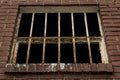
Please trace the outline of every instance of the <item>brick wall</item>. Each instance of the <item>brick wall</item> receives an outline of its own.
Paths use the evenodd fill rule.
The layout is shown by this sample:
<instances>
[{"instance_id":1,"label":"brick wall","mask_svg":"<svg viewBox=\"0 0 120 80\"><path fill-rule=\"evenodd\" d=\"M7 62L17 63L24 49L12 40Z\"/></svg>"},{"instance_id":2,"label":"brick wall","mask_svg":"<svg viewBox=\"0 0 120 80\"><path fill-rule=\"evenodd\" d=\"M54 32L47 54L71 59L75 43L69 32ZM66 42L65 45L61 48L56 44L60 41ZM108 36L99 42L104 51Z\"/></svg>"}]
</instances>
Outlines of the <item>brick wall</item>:
<instances>
[{"instance_id":1,"label":"brick wall","mask_svg":"<svg viewBox=\"0 0 120 80\"><path fill-rule=\"evenodd\" d=\"M109 79L111 80L116 79L120 79L120 0L0 0L0 79L23 80L31 80L29 79L38 80L40 77L41 79L46 78L54 78L70 80L77 79L77 80L82 79ZM112 65L113 69L113 73L106 73L108 72L100 73L93 73L89 72L85 73L81 72L82 73L49 73L45 74L45 73L40 74L36 73L30 74L24 74L9 73L11 74L5 73L6 69L5 67L8 62L9 62L11 46L12 46L12 39L14 31L16 19L18 11L18 9L20 5L61 5L78 5L76 6L87 5L91 6L94 5L98 5L100 9L100 11L102 22L103 28L104 30L107 50L110 62ZM94 64L92 68L94 69ZM102 71L102 67L101 65L101 69Z\"/></svg>"}]
</instances>

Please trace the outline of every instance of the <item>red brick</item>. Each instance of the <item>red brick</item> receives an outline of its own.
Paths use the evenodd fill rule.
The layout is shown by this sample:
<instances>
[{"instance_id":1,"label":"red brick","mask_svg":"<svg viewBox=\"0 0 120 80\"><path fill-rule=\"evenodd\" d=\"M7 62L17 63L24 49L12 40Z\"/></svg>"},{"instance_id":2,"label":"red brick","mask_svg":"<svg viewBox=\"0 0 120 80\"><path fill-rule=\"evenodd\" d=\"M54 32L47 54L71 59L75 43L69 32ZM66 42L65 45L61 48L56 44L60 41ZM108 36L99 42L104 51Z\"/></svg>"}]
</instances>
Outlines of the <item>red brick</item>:
<instances>
[{"instance_id":1,"label":"red brick","mask_svg":"<svg viewBox=\"0 0 120 80\"><path fill-rule=\"evenodd\" d=\"M115 45L111 45L106 47L108 48L106 49L117 50L117 46Z\"/></svg>"},{"instance_id":2,"label":"red brick","mask_svg":"<svg viewBox=\"0 0 120 80\"><path fill-rule=\"evenodd\" d=\"M16 16L18 14L16 13L0 13L0 16Z\"/></svg>"},{"instance_id":3,"label":"red brick","mask_svg":"<svg viewBox=\"0 0 120 80\"><path fill-rule=\"evenodd\" d=\"M89 64L82 64L82 68L83 70L81 71L86 72L90 72L90 68Z\"/></svg>"},{"instance_id":4,"label":"red brick","mask_svg":"<svg viewBox=\"0 0 120 80\"><path fill-rule=\"evenodd\" d=\"M113 69L112 64L106 64L106 68L107 72L113 72Z\"/></svg>"},{"instance_id":5,"label":"red brick","mask_svg":"<svg viewBox=\"0 0 120 80\"><path fill-rule=\"evenodd\" d=\"M13 33L11 32L3 32L5 33L1 33L0 36L7 37L13 36Z\"/></svg>"},{"instance_id":6,"label":"red brick","mask_svg":"<svg viewBox=\"0 0 120 80\"><path fill-rule=\"evenodd\" d=\"M98 4L97 0L80 0L80 5L97 5Z\"/></svg>"},{"instance_id":7,"label":"red brick","mask_svg":"<svg viewBox=\"0 0 120 80\"><path fill-rule=\"evenodd\" d=\"M115 78L119 80L120 78L120 73L118 72L117 74L117 72L113 74Z\"/></svg>"},{"instance_id":8,"label":"red brick","mask_svg":"<svg viewBox=\"0 0 120 80\"><path fill-rule=\"evenodd\" d=\"M114 56L112 55L116 56L120 56L120 51L116 50L110 50L108 51L109 55L111 55Z\"/></svg>"},{"instance_id":9,"label":"red brick","mask_svg":"<svg viewBox=\"0 0 120 80\"><path fill-rule=\"evenodd\" d=\"M0 74L4 74L5 70L5 68L0 68Z\"/></svg>"},{"instance_id":10,"label":"red brick","mask_svg":"<svg viewBox=\"0 0 120 80\"><path fill-rule=\"evenodd\" d=\"M120 28L106 28L103 30L108 31L114 31L115 32L120 31Z\"/></svg>"},{"instance_id":11,"label":"red brick","mask_svg":"<svg viewBox=\"0 0 120 80\"><path fill-rule=\"evenodd\" d=\"M49 3L49 5L54 4L54 0L44 0L44 5L48 5Z\"/></svg>"},{"instance_id":12,"label":"red brick","mask_svg":"<svg viewBox=\"0 0 120 80\"><path fill-rule=\"evenodd\" d=\"M120 67L113 67L113 69L115 72L119 72L120 74Z\"/></svg>"},{"instance_id":13,"label":"red brick","mask_svg":"<svg viewBox=\"0 0 120 80\"><path fill-rule=\"evenodd\" d=\"M9 54L9 52L7 51L0 51L0 56L8 56Z\"/></svg>"},{"instance_id":14,"label":"red brick","mask_svg":"<svg viewBox=\"0 0 120 80\"><path fill-rule=\"evenodd\" d=\"M119 9L117 8L112 8L108 7L110 8L107 7L105 8L100 8L100 11L107 11L105 12L109 11L113 11L111 12L116 11Z\"/></svg>"},{"instance_id":15,"label":"red brick","mask_svg":"<svg viewBox=\"0 0 120 80\"><path fill-rule=\"evenodd\" d=\"M5 51L9 50L10 50L10 46L2 46L1 48L0 46L0 50L4 50L2 51L7 50Z\"/></svg>"},{"instance_id":16,"label":"red brick","mask_svg":"<svg viewBox=\"0 0 120 80\"><path fill-rule=\"evenodd\" d=\"M97 72L98 71L97 64L93 64L95 63L91 64L90 65L91 72Z\"/></svg>"},{"instance_id":17,"label":"red brick","mask_svg":"<svg viewBox=\"0 0 120 80\"><path fill-rule=\"evenodd\" d=\"M79 3L80 5L79 0L61 0L61 4L64 5L75 5L73 4L79 5Z\"/></svg>"},{"instance_id":18,"label":"red brick","mask_svg":"<svg viewBox=\"0 0 120 80\"><path fill-rule=\"evenodd\" d=\"M120 32L106 32L105 34L106 36L110 35L115 36L120 36Z\"/></svg>"},{"instance_id":19,"label":"red brick","mask_svg":"<svg viewBox=\"0 0 120 80\"><path fill-rule=\"evenodd\" d=\"M8 61L8 57L6 56L1 56L0 58L0 62L7 62Z\"/></svg>"},{"instance_id":20,"label":"red brick","mask_svg":"<svg viewBox=\"0 0 120 80\"><path fill-rule=\"evenodd\" d=\"M7 28L3 29L0 29L0 32L9 32L9 31L13 32L15 30L12 28Z\"/></svg>"},{"instance_id":21,"label":"red brick","mask_svg":"<svg viewBox=\"0 0 120 80\"><path fill-rule=\"evenodd\" d=\"M116 67L120 67L120 61L112 61L112 65Z\"/></svg>"},{"instance_id":22,"label":"red brick","mask_svg":"<svg viewBox=\"0 0 120 80\"><path fill-rule=\"evenodd\" d=\"M111 61L120 61L120 55L116 56L110 56Z\"/></svg>"},{"instance_id":23,"label":"red brick","mask_svg":"<svg viewBox=\"0 0 120 80\"><path fill-rule=\"evenodd\" d=\"M18 5L12 5L14 6L6 5L2 5L1 8L6 9L18 9Z\"/></svg>"},{"instance_id":24,"label":"red brick","mask_svg":"<svg viewBox=\"0 0 120 80\"><path fill-rule=\"evenodd\" d=\"M12 75L0 74L0 79L3 80L12 80L14 77L14 75Z\"/></svg>"},{"instance_id":25,"label":"red brick","mask_svg":"<svg viewBox=\"0 0 120 80\"><path fill-rule=\"evenodd\" d=\"M106 65L104 64L98 64L98 71L101 72L106 72L107 70L106 69Z\"/></svg>"},{"instance_id":26,"label":"red brick","mask_svg":"<svg viewBox=\"0 0 120 80\"><path fill-rule=\"evenodd\" d=\"M5 68L6 64L7 63L0 63L0 68Z\"/></svg>"},{"instance_id":27,"label":"red brick","mask_svg":"<svg viewBox=\"0 0 120 80\"><path fill-rule=\"evenodd\" d=\"M9 28L14 28L15 26L15 24L7 24L6 27Z\"/></svg>"}]
</instances>

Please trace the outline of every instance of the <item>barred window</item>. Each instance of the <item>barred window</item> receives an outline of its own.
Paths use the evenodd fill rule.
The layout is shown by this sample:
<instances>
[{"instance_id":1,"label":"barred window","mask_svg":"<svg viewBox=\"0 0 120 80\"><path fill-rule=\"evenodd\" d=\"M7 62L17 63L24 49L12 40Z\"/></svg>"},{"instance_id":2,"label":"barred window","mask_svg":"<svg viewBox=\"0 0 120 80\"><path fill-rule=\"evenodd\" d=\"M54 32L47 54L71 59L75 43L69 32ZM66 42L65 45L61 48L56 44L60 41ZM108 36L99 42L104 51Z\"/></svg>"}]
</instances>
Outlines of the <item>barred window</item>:
<instances>
[{"instance_id":1,"label":"barred window","mask_svg":"<svg viewBox=\"0 0 120 80\"><path fill-rule=\"evenodd\" d=\"M23 6L25 7L20 7L20 14L19 12L16 28L11 55L10 63L17 63L21 64L23 63L27 64L34 63L56 63L58 64L63 63L67 64L68 63L74 63L72 64L81 63L90 63L88 64L97 63L108 63L108 60L105 46L104 37L100 20L100 16L98 10L99 9L95 6L89 7L67 6L33 6L35 7L29 6Z\"/></svg>"}]
</instances>

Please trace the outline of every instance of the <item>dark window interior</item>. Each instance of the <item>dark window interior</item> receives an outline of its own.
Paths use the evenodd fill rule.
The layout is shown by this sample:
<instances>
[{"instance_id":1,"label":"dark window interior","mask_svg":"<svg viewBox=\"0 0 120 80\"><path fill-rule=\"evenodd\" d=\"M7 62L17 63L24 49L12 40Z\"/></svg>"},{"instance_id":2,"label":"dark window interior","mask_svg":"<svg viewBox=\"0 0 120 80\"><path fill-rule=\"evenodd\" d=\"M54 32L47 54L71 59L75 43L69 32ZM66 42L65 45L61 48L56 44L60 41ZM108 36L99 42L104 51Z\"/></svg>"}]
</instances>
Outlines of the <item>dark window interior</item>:
<instances>
[{"instance_id":1,"label":"dark window interior","mask_svg":"<svg viewBox=\"0 0 120 80\"><path fill-rule=\"evenodd\" d=\"M72 36L72 24L71 13L60 13L60 33L61 37L67 37ZM32 36L35 37L42 37L44 36L45 20L45 13L35 13L33 27ZM18 37L28 37L29 39L31 25L32 17L32 13L23 13L21 18L19 31L18 33ZM61 63L74 63L73 48L73 44L71 43L67 43L63 42L60 46L60 57ZM47 18L47 28L46 35L47 37L52 36L58 36L58 13L48 13ZM74 24L75 36L86 36L86 30L84 16L85 18L84 13L75 13L73 14L74 20ZM89 36L100 36L99 24L98 22L97 13L86 13L87 19ZM88 48L88 44L86 43L76 43L76 57L77 63L90 63L89 53ZM58 44L47 44L45 43L45 63L58 63ZM43 44L38 44L32 43L30 48L29 63L42 63L42 56ZM20 43L18 49L17 57L16 62L17 63L26 63L26 58L27 54L28 44L26 44ZM91 43L90 46L92 55L92 59L93 63L100 63L102 62L101 59L99 44L100 43Z\"/></svg>"},{"instance_id":2,"label":"dark window interior","mask_svg":"<svg viewBox=\"0 0 120 80\"><path fill-rule=\"evenodd\" d=\"M101 63L101 59L100 50L99 51L100 47L99 49L99 44L95 43L96 44L91 44L92 59L93 63Z\"/></svg>"},{"instance_id":3,"label":"dark window interior","mask_svg":"<svg viewBox=\"0 0 120 80\"><path fill-rule=\"evenodd\" d=\"M100 36L99 26L98 21L97 14L95 13L86 13L87 17L87 20L89 33L90 36Z\"/></svg>"},{"instance_id":4,"label":"dark window interior","mask_svg":"<svg viewBox=\"0 0 120 80\"><path fill-rule=\"evenodd\" d=\"M60 16L60 24L61 32L61 36L72 36L72 27L71 18L71 14L69 13L61 13Z\"/></svg>"},{"instance_id":5,"label":"dark window interior","mask_svg":"<svg viewBox=\"0 0 120 80\"><path fill-rule=\"evenodd\" d=\"M22 16L20 23L20 26L18 34L19 37L28 37L30 33L31 22L32 18L32 13L23 13Z\"/></svg>"},{"instance_id":6,"label":"dark window interior","mask_svg":"<svg viewBox=\"0 0 120 80\"><path fill-rule=\"evenodd\" d=\"M73 50L73 44L61 44L61 63L74 63Z\"/></svg>"},{"instance_id":7,"label":"dark window interior","mask_svg":"<svg viewBox=\"0 0 120 80\"><path fill-rule=\"evenodd\" d=\"M74 26L75 32L75 36L86 36L86 31L85 27L84 14L82 13L74 13Z\"/></svg>"},{"instance_id":8,"label":"dark window interior","mask_svg":"<svg viewBox=\"0 0 120 80\"><path fill-rule=\"evenodd\" d=\"M26 59L28 46L27 44L19 44L17 55L17 58L16 63L21 63L19 64L23 63L26 63Z\"/></svg>"},{"instance_id":9,"label":"dark window interior","mask_svg":"<svg viewBox=\"0 0 120 80\"><path fill-rule=\"evenodd\" d=\"M30 54L29 59L29 63L41 63L42 61L42 55L43 45L41 44L31 44Z\"/></svg>"},{"instance_id":10,"label":"dark window interior","mask_svg":"<svg viewBox=\"0 0 120 80\"><path fill-rule=\"evenodd\" d=\"M57 36L58 34L58 14L56 13L48 13L47 22L47 34L45 35L50 36Z\"/></svg>"},{"instance_id":11,"label":"dark window interior","mask_svg":"<svg viewBox=\"0 0 120 80\"><path fill-rule=\"evenodd\" d=\"M33 31L32 36L35 37L39 37L44 36L44 31L45 17L45 13L36 13L34 17Z\"/></svg>"},{"instance_id":12,"label":"dark window interior","mask_svg":"<svg viewBox=\"0 0 120 80\"><path fill-rule=\"evenodd\" d=\"M58 63L58 45L56 44L46 44L45 53L45 63Z\"/></svg>"},{"instance_id":13,"label":"dark window interior","mask_svg":"<svg viewBox=\"0 0 120 80\"><path fill-rule=\"evenodd\" d=\"M85 44L76 44L76 55L77 63L90 63L89 57L88 46L88 45L84 43Z\"/></svg>"}]
</instances>

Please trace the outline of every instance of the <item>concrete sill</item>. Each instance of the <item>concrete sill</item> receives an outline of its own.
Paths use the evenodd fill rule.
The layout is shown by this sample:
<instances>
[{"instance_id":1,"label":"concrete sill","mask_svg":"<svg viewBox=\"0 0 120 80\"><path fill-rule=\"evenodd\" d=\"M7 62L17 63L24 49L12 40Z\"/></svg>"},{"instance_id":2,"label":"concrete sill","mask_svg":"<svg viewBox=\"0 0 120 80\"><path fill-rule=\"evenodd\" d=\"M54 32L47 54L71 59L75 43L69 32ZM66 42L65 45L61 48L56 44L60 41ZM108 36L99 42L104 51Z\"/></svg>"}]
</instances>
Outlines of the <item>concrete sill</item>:
<instances>
[{"instance_id":1,"label":"concrete sill","mask_svg":"<svg viewBox=\"0 0 120 80\"><path fill-rule=\"evenodd\" d=\"M105 64L99 63L101 64L58 64L60 65L56 64L6 64L6 73L42 73L46 72L44 73L49 72L77 72L75 73L82 72L86 72L86 73L90 72L97 73L101 73L106 72L104 73L108 72L106 73L112 73L113 71L112 64Z\"/></svg>"}]
</instances>

